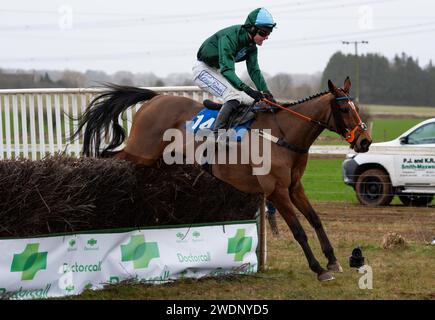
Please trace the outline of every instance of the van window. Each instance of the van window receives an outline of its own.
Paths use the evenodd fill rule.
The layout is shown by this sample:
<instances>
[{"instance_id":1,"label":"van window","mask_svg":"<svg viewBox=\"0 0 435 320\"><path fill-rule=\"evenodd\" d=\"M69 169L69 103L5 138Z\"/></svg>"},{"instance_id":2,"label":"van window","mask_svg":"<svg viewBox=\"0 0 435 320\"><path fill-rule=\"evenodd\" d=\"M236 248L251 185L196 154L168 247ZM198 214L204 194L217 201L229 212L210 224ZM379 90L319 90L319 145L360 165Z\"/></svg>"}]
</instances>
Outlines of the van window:
<instances>
[{"instance_id":1,"label":"van window","mask_svg":"<svg viewBox=\"0 0 435 320\"><path fill-rule=\"evenodd\" d=\"M408 144L428 144L435 143L435 123L429 123L417 129L410 134L409 133L408 140Z\"/></svg>"}]
</instances>

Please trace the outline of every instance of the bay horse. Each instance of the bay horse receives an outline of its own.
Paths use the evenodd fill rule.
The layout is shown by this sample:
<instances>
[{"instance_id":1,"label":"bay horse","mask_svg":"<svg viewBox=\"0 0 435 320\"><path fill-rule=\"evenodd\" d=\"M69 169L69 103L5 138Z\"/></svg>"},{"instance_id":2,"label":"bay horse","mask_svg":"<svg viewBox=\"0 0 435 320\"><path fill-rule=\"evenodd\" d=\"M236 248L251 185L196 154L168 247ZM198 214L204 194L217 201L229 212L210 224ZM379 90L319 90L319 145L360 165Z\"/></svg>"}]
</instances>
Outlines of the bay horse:
<instances>
[{"instance_id":1,"label":"bay horse","mask_svg":"<svg viewBox=\"0 0 435 320\"><path fill-rule=\"evenodd\" d=\"M306 196L301 180L307 164L309 148L325 128L337 133L347 140L355 152L367 152L372 140L349 94L351 83L347 76L343 88L338 88L329 79L328 90L297 102L280 105L266 100L272 106L268 112L257 112L250 129L271 129L271 135L280 141L271 145L271 171L264 175L253 175L254 164L211 164L211 171L214 176L247 193L262 193L274 204L286 222L305 255L310 269L316 273L319 281L325 281L334 279L332 272L343 272L342 268L335 256L334 251L319 217ZM161 95L151 90L139 88L106 84L108 90L98 96L92 101L80 119L76 135L84 128L83 155L88 156L105 157L109 156L116 159L127 160L140 165L151 165L162 157L166 146L170 143L162 138L167 129L175 128L186 134L186 122L192 119L203 108L203 104L186 97ZM304 215L317 234L323 252L328 262L325 270L315 257L308 243L307 236L296 215L293 205ZM131 130L123 150L113 151L125 141L126 133L118 121L119 116L130 107L144 101L133 119ZM111 132L110 140L104 151L100 150L101 137L103 130ZM253 131L248 131L246 135L250 135Z\"/></svg>"}]
</instances>

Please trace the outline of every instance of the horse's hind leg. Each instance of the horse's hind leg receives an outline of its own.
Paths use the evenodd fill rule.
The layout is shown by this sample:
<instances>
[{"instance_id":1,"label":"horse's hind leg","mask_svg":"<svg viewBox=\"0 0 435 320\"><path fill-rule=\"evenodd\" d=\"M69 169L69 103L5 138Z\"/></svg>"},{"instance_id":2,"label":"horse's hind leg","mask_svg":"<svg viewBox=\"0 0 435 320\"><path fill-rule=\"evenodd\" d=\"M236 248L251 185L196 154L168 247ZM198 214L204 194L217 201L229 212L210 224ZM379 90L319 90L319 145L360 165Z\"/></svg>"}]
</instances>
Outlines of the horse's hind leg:
<instances>
[{"instance_id":1,"label":"horse's hind leg","mask_svg":"<svg viewBox=\"0 0 435 320\"><path fill-rule=\"evenodd\" d=\"M313 272L317 273L318 280L322 281L333 280L334 278L330 273L322 268L319 263L316 259L308 243L308 239L304 230L302 226L297 218L291 203L288 191L286 188L281 188L277 187L272 194L269 195L268 198L277 208L280 213L283 217L291 230L295 238L298 242L302 248L307 259L310 268Z\"/></svg>"},{"instance_id":2,"label":"horse's hind leg","mask_svg":"<svg viewBox=\"0 0 435 320\"><path fill-rule=\"evenodd\" d=\"M305 193L304 189L300 181L290 188L289 189L289 194L291 199L293 203L296 207L306 218L310 224L315 230L318 238L321 245L322 251L328 260L328 264L327 266L328 270L335 272L343 272L342 268L335 256L333 248L331 244L325 231L319 216L312 207Z\"/></svg>"}]
</instances>

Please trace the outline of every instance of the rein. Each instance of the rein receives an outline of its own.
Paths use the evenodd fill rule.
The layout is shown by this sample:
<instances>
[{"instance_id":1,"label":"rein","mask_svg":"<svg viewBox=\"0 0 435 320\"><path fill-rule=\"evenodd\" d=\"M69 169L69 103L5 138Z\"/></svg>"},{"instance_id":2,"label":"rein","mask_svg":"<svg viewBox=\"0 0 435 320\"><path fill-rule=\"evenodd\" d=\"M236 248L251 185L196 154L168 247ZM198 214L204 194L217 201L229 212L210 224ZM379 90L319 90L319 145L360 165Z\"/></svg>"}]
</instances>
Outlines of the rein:
<instances>
[{"instance_id":1,"label":"rein","mask_svg":"<svg viewBox=\"0 0 435 320\"><path fill-rule=\"evenodd\" d=\"M344 138L347 142L351 144L355 142L356 134L358 132L363 132L367 130L367 126L361 119L352 102L352 110L354 110L358 120L358 124L354 128L350 130L351 129L343 128L347 131L342 133L337 130L339 129L334 128L329 125L329 121L331 117L335 112L331 112L327 122L326 123L322 121L311 118L293 110L287 108L279 104L266 99L261 99L266 103L272 106L276 107L292 114L296 116L305 121L318 125L338 134ZM342 97L336 97L335 101L343 100L352 101L352 98L348 96Z\"/></svg>"},{"instance_id":2,"label":"rein","mask_svg":"<svg viewBox=\"0 0 435 320\"><path fill-rule=\"evenodd\" d=\"M332 131L336 132L337 131L328 125L328 124L318 120L313 119L300 113L293 110L287 108L279 104L266 99L262 99L264 102L272 106L276 107L293 114L294 115L308 122L316 124L326 128Z\"/></svg>"}]
</instances>

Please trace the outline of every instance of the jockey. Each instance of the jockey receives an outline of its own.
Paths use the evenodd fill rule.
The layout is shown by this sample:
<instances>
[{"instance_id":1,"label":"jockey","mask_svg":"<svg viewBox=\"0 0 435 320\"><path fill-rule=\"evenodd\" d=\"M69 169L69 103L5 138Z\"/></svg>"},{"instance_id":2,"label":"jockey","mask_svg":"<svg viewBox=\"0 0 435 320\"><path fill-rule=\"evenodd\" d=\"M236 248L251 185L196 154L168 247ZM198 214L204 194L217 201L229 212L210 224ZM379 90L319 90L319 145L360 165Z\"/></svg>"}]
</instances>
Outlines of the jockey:
<instances>
[{"instance_id":1,"label":"jockey","mask_svg":"<svg viewBox=\"0 0 435 320\"><path fill-rule=\"evenodd\" d=\"M276 25L270 13L264 8L257 8L249 14L244 24L231 26L219 31L204 41L197 54L197 61L193 68L194 81L197 86L213 95L222 99L224 103L217 117L214 127L215 134L220 129L225 128L230 115L240 104L251 105L254 101L258 101L264 98L273 99L258 64L257 53L257 45L261 46L268 37ZM235 73L235 63L246 60L248 73L257 90L253 89L242 81Z\"/></svg>"}]
</instances>

